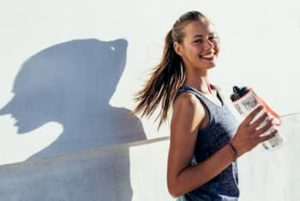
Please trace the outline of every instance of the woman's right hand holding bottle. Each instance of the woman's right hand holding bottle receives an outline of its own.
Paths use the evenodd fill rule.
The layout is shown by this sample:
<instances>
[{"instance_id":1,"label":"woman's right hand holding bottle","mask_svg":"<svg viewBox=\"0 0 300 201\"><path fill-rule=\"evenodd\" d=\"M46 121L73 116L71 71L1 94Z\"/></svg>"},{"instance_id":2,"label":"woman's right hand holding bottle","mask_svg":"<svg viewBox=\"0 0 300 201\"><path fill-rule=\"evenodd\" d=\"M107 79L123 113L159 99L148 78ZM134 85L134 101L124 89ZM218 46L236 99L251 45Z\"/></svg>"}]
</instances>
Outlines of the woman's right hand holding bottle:
<instances>
[{"instance_id":1,"label":"woman's right hand holding bottle","mask_svg":"<svg viewBox=\"0 0 300 201\"><path fill-rule=\"evenodd\" d=\"M240 156L247 152L251 150L259 144L273 137L274 137L277 132L276 130L267 135L262 135L273 126L272 120L267 113L265 113L257 118L255 117L264 109L263 106L259 106L255 109L243 120L238 128L236 133L231 142L231 143L235 148L237 152L237 156ZM261 126L261 124L266 121L267 122L265 125Z\"/></svg>"}]
</instances>

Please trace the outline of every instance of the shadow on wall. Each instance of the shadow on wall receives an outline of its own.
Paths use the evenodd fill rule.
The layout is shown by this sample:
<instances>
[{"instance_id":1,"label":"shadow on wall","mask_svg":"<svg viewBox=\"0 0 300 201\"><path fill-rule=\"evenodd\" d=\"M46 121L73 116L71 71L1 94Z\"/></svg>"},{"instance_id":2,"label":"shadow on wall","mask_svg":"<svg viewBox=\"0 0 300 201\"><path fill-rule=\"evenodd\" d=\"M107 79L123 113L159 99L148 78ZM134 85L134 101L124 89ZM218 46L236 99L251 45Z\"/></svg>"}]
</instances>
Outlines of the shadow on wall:
<instances>
[{"instance_id":1,"label":"shadow on wall","mask_svg":"<svg viewBox=\"0 0 300 201\"><path fill-rule=\"evenodd\" d=\"M10 114L17 120L18 134L25 134L51 121L57 122L63 125L63 132L57 140L43 150L35 154L30 158L36 158L52 156L100 147L146 139L142 125L138 118L133 115L131 111L124 108L117 108L109 105L109 101L115 90L125 66L126 60L127 41L123 39L105 42L94 39L76 40L58 44L43 50L28 59L23 65L15 80L13 91L15 96L5 107L0 110L0 115ZM116 151L98 166L105 165L107 171L101 167L101 171L105 171L104 175L95 183L102 185L97 197L101 200L111 191L109 183L115 184L115 179L122 179L122 185L128 186L123 188L119 200L126 201L131 200L131 193L129 170L129 150ZM53 181L41 177L39 186L40 189L53 185ZM78 177L70 176L64 180L70 185L80 182ZM122 167L122 172L114 172L112 167L117 165ZM71 200L77 200L75 188ZM89 174L98 174L96 166L94 171ZM115 178L120 174L123 178ZM63 168L68 168L66 163ZM55 185L59 188L59 182ZM47 193L56 193L51 191Z\"/></svg>"}]
</instances>

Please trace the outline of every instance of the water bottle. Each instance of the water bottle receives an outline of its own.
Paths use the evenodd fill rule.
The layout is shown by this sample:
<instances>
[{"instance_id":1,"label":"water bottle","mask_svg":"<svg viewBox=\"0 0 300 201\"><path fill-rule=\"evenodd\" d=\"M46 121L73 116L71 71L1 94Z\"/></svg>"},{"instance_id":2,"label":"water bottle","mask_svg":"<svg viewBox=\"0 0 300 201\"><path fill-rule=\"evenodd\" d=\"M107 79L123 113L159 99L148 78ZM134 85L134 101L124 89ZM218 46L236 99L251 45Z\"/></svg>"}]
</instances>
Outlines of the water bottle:
<instances>
[{"instance_id":1,"label":"water bottle","mask_svg":"<svg viewBox=\"0 0 300 201\"><path fill-rule=\"evenodd\" d=\"M274 137L270 138L269 140L265 141L262 143L263 147L267 150L274 150L279 148L283 145L284 141L283 137L280 134L278 130L278 126L280 125L281 121L279 115L276 114L261 98L257 96L251 88L250 89L246 87L239 88L238 86L234 86L233 89L233 93L230 97L232 101L234 106L240 114L244 117L245 117L256 108L260 105L264 106L264 110L259 114L258 114L254 120L258 118L263 114L261 113L267 112L271 118L272 116L274 120L275 120L274 125L264 133L261 135L268 135L272 132L276 130L277 132ZM267 119L258 127L262 127L268 123Z\"/></svg>"}]
</instances>

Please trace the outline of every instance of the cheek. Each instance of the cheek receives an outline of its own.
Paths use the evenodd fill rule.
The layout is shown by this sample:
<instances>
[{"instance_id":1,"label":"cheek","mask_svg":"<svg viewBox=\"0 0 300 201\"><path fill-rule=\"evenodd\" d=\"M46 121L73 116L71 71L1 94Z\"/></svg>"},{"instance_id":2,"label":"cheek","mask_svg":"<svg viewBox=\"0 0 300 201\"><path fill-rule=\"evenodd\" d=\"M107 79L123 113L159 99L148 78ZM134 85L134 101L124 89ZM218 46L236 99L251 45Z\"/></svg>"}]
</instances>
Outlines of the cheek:
<instances>
[{"instance_id":1,"label":"cheek","mask_svg":"<svg viewBox=\"0 0 300 201\"><path fill-rule=\"evenodd\" d=\"M191 56L198 55L201 50L199 50L201 49L197 47L192 45L188 45L190 46L186 46L185 50L185 54L187 57Z\"/></svg>"}]
</instances>

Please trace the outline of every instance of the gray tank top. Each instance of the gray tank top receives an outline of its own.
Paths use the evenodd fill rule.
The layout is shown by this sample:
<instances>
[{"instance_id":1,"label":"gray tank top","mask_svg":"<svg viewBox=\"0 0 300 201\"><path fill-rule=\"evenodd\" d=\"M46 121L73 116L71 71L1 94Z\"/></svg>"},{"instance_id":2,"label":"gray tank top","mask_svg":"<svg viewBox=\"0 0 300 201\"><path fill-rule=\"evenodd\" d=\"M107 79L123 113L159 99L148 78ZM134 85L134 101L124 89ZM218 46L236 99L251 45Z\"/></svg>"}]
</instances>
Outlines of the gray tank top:
<instances>
[{"instance_id":1,"label":"gray tank top","mask_svg":"<svg viewBox=\"0 0 300 201\"><path fill-rule=\"evenodd\" d=\"M201 92L196 89L189 86L183 86L178 91L177 95L185 92L195 95L207 110L209 114L209 124L204 128L199 130L197 140L195 147L193 160L191 164L200 162L205 160L228 143L236 132L239 124L236 118L230 109L228 100L224 98L217 88L218 96L222 101L222 106L220 106L210 100ZM205 184L194 190L180 197L178 200L185 201L237 201L239 196L238 182L237 163L234 162L224 170L221 173Z\"/></svg>"}]
</instances>

